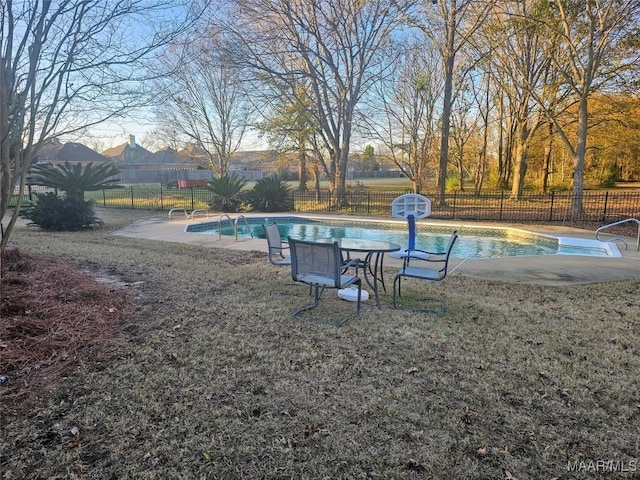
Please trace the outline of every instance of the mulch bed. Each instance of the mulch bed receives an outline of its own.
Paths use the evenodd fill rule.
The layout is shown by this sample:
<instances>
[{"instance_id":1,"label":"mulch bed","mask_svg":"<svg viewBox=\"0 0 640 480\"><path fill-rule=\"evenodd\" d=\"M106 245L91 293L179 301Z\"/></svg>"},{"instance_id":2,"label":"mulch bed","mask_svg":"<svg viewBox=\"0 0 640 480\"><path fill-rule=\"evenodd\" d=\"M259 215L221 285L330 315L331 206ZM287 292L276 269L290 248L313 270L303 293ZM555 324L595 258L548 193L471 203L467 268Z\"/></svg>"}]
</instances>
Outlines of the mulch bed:
<instances>
[{"instance_id":1,"label":"mulch bed","mask_svg":"<svg viewBox=\"0 0 640 480\"><path fill-rule=\"evenodd\" d=\"M18 249L6 250L2 258L1 269L0 322L0 385L13 386L11 390L28 388L27 375L46 369L48 377L53 373L60 373L82 362L81 350L110 338L118 322L131 311L132 303L126 291L110 288L97 282L94 278L59 260L23 254ZM33 375L29 375L29 382L33 382ZM0 394L8 393L3 387Z\"/></svg>"}]
</instances>

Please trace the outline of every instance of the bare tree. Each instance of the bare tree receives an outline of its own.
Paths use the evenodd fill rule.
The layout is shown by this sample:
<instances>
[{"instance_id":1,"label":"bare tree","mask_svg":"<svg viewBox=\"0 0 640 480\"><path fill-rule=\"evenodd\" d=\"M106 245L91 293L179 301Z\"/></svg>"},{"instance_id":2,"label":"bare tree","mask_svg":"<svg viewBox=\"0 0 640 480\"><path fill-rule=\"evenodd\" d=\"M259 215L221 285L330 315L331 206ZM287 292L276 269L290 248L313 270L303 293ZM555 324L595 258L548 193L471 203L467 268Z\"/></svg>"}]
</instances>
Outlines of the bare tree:
<instances>
[{"instance_id":1,"label":"bare tree","mask_svg":"<svg viewBox=\"0 0 640 480\"><path fill-rule=\"evenodd\" d=\"M491 21L486 24L482 30L487 40L485 45L491 55L486 55L488 71L495 72L495 82L502 90L509 100L514 128L513 144L514 148L513 155L514 175L512 187L512 198L518 198L522 196L528 164L528 146L536 131L544 122L544 115L534 98L536 94L540 99L549 91L546 87L551 77L551 60L555 46L553 38L536 20L536 16L544 15L539 9L537 0L518 0L506 2L498 2L492 13Z\"/></svg>"},{"instance_id":2,"label":"bare tree","mask_svg":"<svg viewBox=\"0 0 640 480\"><path fill-rule=\"evenodd\" d=\"M449 151L449 139L451 123L451 111L454 100L454 77L456 66L456 58L485 20L493 0L432 0L423 2L424 8L424 16L412 18L412 23L434 41L439 52L442 63L444 75L440 148L440 155L437 180L438 203L445 204L445 189Z\"/></svg>"},{"instance_id":3,"label":"bare tree","mask_svg":"<svg viewBox=\"0 0 640 480\"><path fill-rule=\"evenodd\" d=\"M205 166L213 170L221 177L227 176L230 167L232 156L240 147L255 110L249 99L238 65L232 61L222 48L224 41L224 34L213 26L209 26L205 34L200 34L197 39L172 46L165 51L162 57L167 69L174 65L173 73L162 78L159 82L166 99L159 108L157 118L160 124L176 131L190 143L197 145L204 153L207 161Z\"/></svg>"},{"instance_id":4,"label":"bare tree","mask_svg":"<svg viewBox=\"0 0 640 480\"><path fill-rule=\"evenodd\" d=\"M476 80L471 77L459 79L461 85L455 88L460 92L452 106L451 117L451 131L450 136L453 143L451 156L458 173L459 183L458 187L459 191L465 191L464 182L465 176L472 177L471 171L473 167L469 167L469 160L471 156L468 151L469 147L474 143L478 143L481 119L481 112L476 104L476 93L474 90Z\"/></svg>"},{"instance_id":5,"label":"bare tree","mask_svg":"<svg viewBox=\"0 0 640 480\"><path fill-rule=\"evenodd\" d=\"M19 213L28 170L42 143L49 137L77 131L129 112L132 108L147 104L152 99L142 82L148 75L147 65L152 53L175 36L176 32L188 25L186 20L191 12L187 2L167 1L116 0L108 2L101 0L45 0L38 2L3 0L0 7L2 17L0 50L0 219L5 217L13 191L18 188L18 204L7 225L2 225L1 251L5 249ZM183 21L176 18L180 11Z\"/></svg>"},{"instance_id":6,"label":"bare tree","mask_svg":"<svg viewBox=\"0 0 640 480\"><path fill-rule=\"evenodd\" d=\"M613 85L621 75L636 67L640 61L640 53L636 45L640 4L637 0L548 0L553 15L543 23L547 28L560 38L560 47L552 58L556 68L562 76L562 83L577 105L577 134L574 139L561 122L561 117L558 112L547 106L544 98L536 97L537 101L544 106L547 114L573 158L573 195L572 214L574 218L580 218L583 210L582 198L589 123L589 99L592 94Z\"/></svg>"},{"instance_id":7,"label":"bare tree","mask_svg":"<svg viewBox=\"0 0 640 480\"><path fill-rule=\"evenodd\" d=\"M346 176L350 145L354 127L355 114L362 97L377 79L379 71L385 68L382 55L396 27L403 19L403 13L407 7L404 2L388 0L310 0L302 2L293 2L289 0L234 0L233 24L229 22L229 16L225 19L228 28L234 32L234 42L239 51L238 59L254 70L263 82L257 93L291 96L287 103L294 104L299 91L299 85L310 85L303 93L311 99L307 113L316 125L320 148L317 152L328 175L331 191L340 197L346 190ZM298 105L308 105L301 100ZM267 91L269 84L274 88Z\"/></svg>"},{"instance_id":8,"label":"bare tree","mask_svg":"<svg viewBox=\"0 0 640 480\"><path fill-rule=\"evenodd\" d=\"M376 85L376 92L367 122L370 130L369 134L384 145L394 163L413 184L412 190L417 193L424 192L437 169L437 145L438 117L436 107L443 86L436 57L430 48L429 41L411 43L397 55L393 69L394 74L385 78Z\"/></svg>"}]
</instances>

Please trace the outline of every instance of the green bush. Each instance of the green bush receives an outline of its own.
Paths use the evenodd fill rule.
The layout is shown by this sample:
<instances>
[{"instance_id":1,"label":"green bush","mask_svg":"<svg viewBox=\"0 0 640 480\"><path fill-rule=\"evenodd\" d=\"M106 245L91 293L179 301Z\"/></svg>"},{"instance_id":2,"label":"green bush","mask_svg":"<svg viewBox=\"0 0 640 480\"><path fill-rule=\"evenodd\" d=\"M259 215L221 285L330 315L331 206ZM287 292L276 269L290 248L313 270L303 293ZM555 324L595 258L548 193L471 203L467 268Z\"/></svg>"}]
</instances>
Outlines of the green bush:
<instances>
[{"instance_id":1,"label":"green bush","mask_svg":"<svg viewBox=\"0 0 640 480\"><path fill-rule=\"evenodd\" d=\"M447 176L446 180L445 181L445 191L448 192L458 191L460 188L460 181L458 177L453 177Z\"/></svg>"},{"instance_id":2,"label":"green bush","mask_svg":"<svg viewBox=\"0 0 640 480\"><path fill-rule=\"evenodd\" d=\"M600 182L600 186L604 188L611 188L615 187L621 176L621 168L616 165L609 165L604 168L601 177Z\"/></svg>"},{"instance_id":3,"label":"green bush","mask_svg":"<svg viewBox=\"0 0 640 480\"><path fill-rule=\"evenodd\" d=\"M21 212L21 216L30 220L41 228L52 231L74 231L97 225L103 226L102 221L95 216L93 205L93 200L79 200L68 197L59 197L54 193L50 192L45 194L36 194L38 202L34 205L26 208Z\"/></svg>"},{"instance_id":4,"label":"green bush","mask_svg":"<svg viewBox=\"0 0 640 480\"><path fill-rule=\"evenodd\" d=\"M242 191L247 183L246 179L236 174L233 174L215 178L209 182L205 188L210 189L213 193L213 197L209 205L215 210L226 212L238 212L245 201L246 194Z\"/></svg>"},{"instance_id":5,"label":"green bush","mask_svg":"<svg viewBox=\"0 0 640 480\"><path fill-rule=\"evenodd\" d=\"M254 210L265 212L272 212L293 211L293 198L289 195L290 187L280 176L276 175L258 180L252 190L249 192L247 197Z\"/></svg>"}]
</instances>

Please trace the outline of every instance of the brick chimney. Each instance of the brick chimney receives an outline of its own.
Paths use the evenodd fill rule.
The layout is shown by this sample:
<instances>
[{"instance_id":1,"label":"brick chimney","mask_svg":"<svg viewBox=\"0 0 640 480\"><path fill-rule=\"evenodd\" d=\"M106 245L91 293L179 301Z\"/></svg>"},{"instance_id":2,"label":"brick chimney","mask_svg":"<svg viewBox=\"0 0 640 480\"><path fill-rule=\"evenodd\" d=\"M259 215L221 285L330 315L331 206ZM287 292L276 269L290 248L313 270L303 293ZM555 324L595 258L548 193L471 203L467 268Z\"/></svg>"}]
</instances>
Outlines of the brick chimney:
<instances>
[{"instance_id":1,"label":"brick chimney","mask_svg":"<svg viewBox=\"0 0 640 480\"><path fill-rule=\"evenodd\" d=\"M130 133L128 143L131 148L135 149L136 147L135 136L131 134Z\"/></svg>"}]
</instances>

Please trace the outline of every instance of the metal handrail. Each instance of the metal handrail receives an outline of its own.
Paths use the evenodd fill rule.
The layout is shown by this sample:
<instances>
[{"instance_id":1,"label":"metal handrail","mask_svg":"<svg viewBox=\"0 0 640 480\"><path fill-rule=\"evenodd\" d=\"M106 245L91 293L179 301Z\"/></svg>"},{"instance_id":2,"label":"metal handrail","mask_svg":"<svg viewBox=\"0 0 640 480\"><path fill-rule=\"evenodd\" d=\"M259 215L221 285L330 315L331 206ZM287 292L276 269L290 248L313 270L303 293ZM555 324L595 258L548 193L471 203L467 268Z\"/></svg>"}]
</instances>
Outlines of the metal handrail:
<instances>
[{"instance_id":1,"label":"metal handrail","mask_svg":"<svg viewBox=\"0 0 640 480\"><path fill-rule=\"evenodd\" d=\"M596 239L603 241L599 236L600 232L606 229L611 227L629 222L635 222L638 226L638 230L636 246L638 251L640 251L640 220L635 218L629 218L599 227L595 233ZM608 241L622 241L625 245L625 249L628 249L628 245L625 239L619 237L615 237L617 238L608 239Z\"/></svg>"},{"instance_id":2,"label":"metal handrail","mask_svg":"<svg viewBox=\"0 0 640 480\"><path fill-rule=\"evenodd\" d=\"M243 220L250 234L251 238L253 238L253 234L247 220L244 215L239 215L239 216L235 218L234 222L235 238L237 241L238 237L238 221Z\"/></svg>"},{"instance_id":3,"label":"metal handrail","mask_svg":"<svg viewBox=\"0 0 640 480\"><path fill-rule=\"evenodd\" d=\"M224 214L220 216L218 220L218 224L219 240L222 236L222 222L224 219L228 220L231 226L233 227L233 223L229 215L225 214Z\"/></svg>"},{"instance_id":4,"label":"metal handrail","mask_svg":"<svg viewBox=\"0 0 640 480\"><path fill-rule=\"evenodd\" d=\"M182 212L186 218L189 214L185 208L172 208L168 213L169 218L171 219L174 212Z\"/></svg>"},{"instance_id":5,"label":"metal handrail","mask_svg":"<svg viewBox=\"0 0 640 480\"><path fill-rule=\"evenodd\" d=\"M194 219L196 215L196 214L201 213L205 214L208 219L209 217L209 213L208 209L195 209L191 212L190 217L192 219Z\"/></svg>"}]
</instances>

